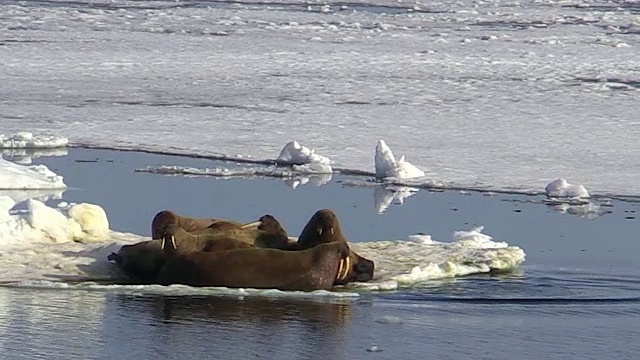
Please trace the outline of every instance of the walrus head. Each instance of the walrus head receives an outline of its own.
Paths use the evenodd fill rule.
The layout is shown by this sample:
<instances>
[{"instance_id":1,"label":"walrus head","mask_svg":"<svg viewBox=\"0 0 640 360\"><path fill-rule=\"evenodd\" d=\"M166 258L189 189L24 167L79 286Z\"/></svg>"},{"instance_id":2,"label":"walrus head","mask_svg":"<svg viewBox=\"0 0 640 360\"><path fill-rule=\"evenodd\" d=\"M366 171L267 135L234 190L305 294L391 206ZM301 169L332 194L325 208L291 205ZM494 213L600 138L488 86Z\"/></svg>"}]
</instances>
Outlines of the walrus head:
<instances>
[{"instance_id":1,"label":"walrus head","mask_svg":"<svg viewBox=\"0 0 640 360\"><path fill-rule=\"evenodd\" d=\"M278 234L282 235L287 236L287 232L285 230L276 218L269 214L267 214L260 217L259 222L258 229L269 233Z\"/></svg>"},{"instance_id":2,"label":"walrus head","mask_svg":"<svg viewBox=\"0 0 640 360\"><path fill-rule=\"evenodd\" d=\"M337 242L347 244L347 241L342 232L339 222L335 213L327 208L316 212L311 218L300 235L298 241L298 249L302 250L310 248L319 244ZM354 281L363 282L373 279L374 265L373 261L360 256L349 248L348 256L340 261L337 278L334 284L339 285Z\"/></svg>"}]
</instances>

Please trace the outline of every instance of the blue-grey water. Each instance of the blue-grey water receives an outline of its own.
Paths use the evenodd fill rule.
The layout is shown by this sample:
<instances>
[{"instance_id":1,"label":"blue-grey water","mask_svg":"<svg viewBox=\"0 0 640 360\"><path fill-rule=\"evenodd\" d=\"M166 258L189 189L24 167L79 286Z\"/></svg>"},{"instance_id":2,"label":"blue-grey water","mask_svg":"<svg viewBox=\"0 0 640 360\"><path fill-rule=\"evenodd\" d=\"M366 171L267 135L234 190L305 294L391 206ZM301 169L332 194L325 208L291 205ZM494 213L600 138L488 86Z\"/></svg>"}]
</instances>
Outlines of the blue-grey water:
<instances>
[{"instance_id":1,"label":"blue-grey water","mask_svg":"<svg viewBox=\"0 0 640 360\"><path fill-rule=\"evenodd\" d=\"M403 238L418 232L431 234L436 240L450 241L452 232L483 224L487 234L523 248L528 256L518 272L512 274L476 276L433 282L397 291L362 294L355 300L200 297L123 294L118 291L0 288L0 359L206 358L329 359L400 358L475 359L570 359L636 358L640 353L640 286L638 224L639 203L612 200L601 216L591 218L560 213L543 203L543 196L466 194L454 191L432 192L423 190L380 215L374 209L373 187L350 187L343 184L362 179L337 175L325 186L303 185L294 190L280 179L221 179L210 177L166 176L133 171L147 166L174 165L199 167L236 166L208 160L121 151L70 149L68 156L35 159L63 176L70 189L63 194L64 201L97 203L106 210L113 230L148 235L151 217L160 209L171 209L181 214L252 220L265 213L275 214L292 234L297 234L314 211L326 207L335 210L342 222L344 232L352 242Z\"/></svg>"}]
</instances>

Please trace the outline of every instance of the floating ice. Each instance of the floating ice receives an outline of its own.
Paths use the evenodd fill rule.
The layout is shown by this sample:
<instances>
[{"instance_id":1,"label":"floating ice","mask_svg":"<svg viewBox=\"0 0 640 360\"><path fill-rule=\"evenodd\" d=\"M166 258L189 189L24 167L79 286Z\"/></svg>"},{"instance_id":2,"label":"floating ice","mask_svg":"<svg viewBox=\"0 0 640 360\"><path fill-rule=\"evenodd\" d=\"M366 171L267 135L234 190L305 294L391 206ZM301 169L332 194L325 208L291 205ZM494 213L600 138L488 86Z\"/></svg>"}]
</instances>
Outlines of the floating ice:
<instances>
[{"instance_id":1,"label":"floating ice","mask_svg":"<svg viewBox=\"0 0 640 360\"><path fill-rule=\"evenodd\" d=\"M65 207L52 208L37 200L27 200L27 213L18 212L13 215L10 211L16 203L8 197L2 196L0 201L0 245L27 243L33 242L38 243L63 243L70 242L103 241L109 238L109 224L106 214L102 208L96 205L86 203L69 205Z\"/></svg>"},{"instance_id":2,"label":"floating ice","mask_svg":"<svg viewBox=\"0 0 640 360\"><path fill-rule=\"evenodd\" d=\"M258 176L267 177L274 177L287 179L309 177L320 177L323 183L330 181L333 173L329 165L317 163L300 165L294 165L290 168L257 166L249 167L239 167L229 168L221 167L200 169L186 166L173 166L169 165L153 166L148 166L144 168L136 169L137 172L146 172L154 174L171 175L186 175L203 176L226 177L254 177Z\"/></svg>"},{"instance_id":3,"label":"floating ice","mask_svg":"<svg viewBox=\"0 0 640 360\"><path fill-rule=\"evenodd\" d=\"M398 179L407 179L420 177L424 177L425 173L414 165L406 161L404 154L397 162L390 148L386 144L384 140L379 140L379 141L376 147L375 158L375 170L376 178L380 179L392 177Z\"/></svg>"},{"instance_id":4,"label":"floating ice","mask_svg":"<svg viewBox=\"0 0 640 360\"><path fill-rule=\"evenodd\" d=\"M586 188L582 185L575 185L568 183L564 178L560 178L549 183L545 188L547 196L552 197L582 198L589 198L590 196Z\"/></svg>"},{"instance_id":5,"label":"floating ice","mask_svg":"<svg viewBox=\"0 0 640 360\"><path fill-rule=\"evenodd\" d=\"M413 195L418 192L418 189L409 187L399 186L390 186L386 187L380 186L376 186L374 189L374 206L378 214L384 213L393 202L399 205L403 204L405 199Z\"/></svg>"},{"instance_id":6,"label":"floating ice","mask_svg":"<svg viewBox=\"0 0 640 360\"><path fill-rule=\"evenodd\" d=\"M43 149L66 147L69 143L67 138L48 135L35 135L30 132L19 132L11 136L7 136L3 134L0 134L0 148L6 149L9 148L14 149L18 148L25 149L27 148L32 149L36 148Z\"/></svg>"},{"instance_id":7,"label":"floating ice","mask_svg":"<svg viewBox=\"0 0 640 360\"><path fill-rule=\"evenodd\" d=\"M295 164L301 164L318 163L327 165L331 164L331 160L327 157L315 154L314 150L301 145L296 141L291 141L285 145L277 159L278 161L282 161Z\"/></svg>"},{"instance_id":8,"label":"floating ice","mask_svg":"<svg viewBox=\"0 0 640 360\"><path fill-rule=\"evenodd\" d=\"M63 181L63 177L56 174L43 165L31 165L29 166L16 164L0 157L0 189L62 189L67 187Z\"/></svg>"},{"instance_id":9,"label":"floating ice","mask_svg":"<svg viewBox=\"0 0 640 360\"><path fill-rule=\"evenodd\" d=\"M408 286L427 281L494 271L510 271L515 269L525 260L525 254L522 249L504 242L496 242L488 235L482 233L483 227L481 226L468 231L455 231L453 237L453 241L448 243L433 241L429 235L423 235L419 237L412 235L409 241L382 241L351 244L352 248L361 255L374 261L376 266L373 282L348 284L346 288L353 288L373 290L385 290L394 289L401 286Z\"/></svg>"},{"instance_id":10,"label":"floating ice","mask_svg":"<svg viewBox=\"0 0 640 360\"><path fill-rule=\"evenodd\" d=\"M96 205L81 204L55 209L30 199L27 214L6 214L13 203L9 198L0 198L0 208L5 210L0 223L0 281L23 281L73 279L93 279L116 280L121 274L107 260L107 256L125 244L148 240L148 237L109 231L107 218L102 209ZM409 241L375 241L349 244L355 251L376 262L375 278L369 283L355 283L347 285L346 289L375 290L392 290L402 286L408 286L425 281L493 271L508 271L517 268L525 257L524 250L503 242L495 242L478 227L469 231L454 232L454 242L444 243L431 240L430 235L412 236ZM186 287L186 292L201 291L217 293L221 291L238 294L239 289L196 290ZM172 288L171 291L180 292L182 288ZM108 286L104 289L123 289ZM261 295L269 295L262 290Z\"/></svg>"}]
</instances>

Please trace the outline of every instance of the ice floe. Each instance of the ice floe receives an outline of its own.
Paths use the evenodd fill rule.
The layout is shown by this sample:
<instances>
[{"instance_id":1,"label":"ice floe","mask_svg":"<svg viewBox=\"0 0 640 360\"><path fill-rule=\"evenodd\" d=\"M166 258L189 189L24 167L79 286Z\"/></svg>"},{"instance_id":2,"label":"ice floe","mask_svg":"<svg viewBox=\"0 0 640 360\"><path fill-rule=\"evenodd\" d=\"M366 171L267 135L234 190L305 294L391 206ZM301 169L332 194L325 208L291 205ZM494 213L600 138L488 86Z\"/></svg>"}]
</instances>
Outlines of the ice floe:
<instances>
[{"instance_id":1,"label":"ice floe","mask_svg":"<svg viewBox=\"0 0 640 360\"><path fill-rule=\"evenodd\" d=\"M44 149L59 148L68 146L68 139L64 137L60 137L51 135L35 135L30 132L19 132L13 135L9 136L0 133L0 149Z\"/></svg>"},{"instance_id":2,"label":"ice floe","mask_svg":"<svg viewBox=\"0 0 640 360\"><path fill-rule=\"evenodd\" d=\"M164 165L160 166L151 166L136 169L135 172L145 172L157 174L168 175L207 176L226 178L239 177L269 177L282 178L289 185L294 188L310 182L315 185L323 185L330 181L333 173L329 165L317 163L312 164L294 165L290 168L289 167L263 166L253 166L255 167L242 166L230 168L222 167L200 169L200 168Z\"/></svg>"},{"instance_id":3,"label":"ice floe","mask_svg":"<svg viewBox=\"0 0 640 360\"><path fill-rule=\"evenodd\" d=\"M0 158L0 189L14 189L18 190L31 189L62 189L67 187L63 180L63 177L58 175L50 170L44 165L22 165Z\"/></svg>"},{"instance_id":4,"label":"ice floe","mask_svg":"<svg viewBox=\"0 0 640 360\"><path fill-rule=\"evenodd\" d=\"M56 281L62 279L98 279L115 281L121 277L114 265L107 262L107 256L122 245L147 240L149 237L110 231L106 214L101 207L90 204L66 205L54 208L35 200L28 200L27 211L10 210L15 203L10 199L6 197L0 199L0 281L25 281L33 286L33 281ZM356 252L376 262L376 271L373 283L356 283L348 285L346 289L375 290L387 290L431 280L494 271L507 271L515 269L525 258L524 250L503 242L496 242L489 236L482 233L482 227L468 231L456 232L452 242L446 243L431 240L427 234L419 239L415 236L403 241L374 241L350 244ZM218 291L239 294L241 289L223 289ZM179 291L174 286L171 291ZM192 291L212 291L208 290L188 290Z\"/></svg>"},{"instance_id":5,"label":"ice floe","mask_svg":"<svg viewBox=\"0 0 640 360\"><path fill-rule=\"evenodd\" d=\"M329 165L333 162L329 158L315 153L313 149L300 145L297 141L291 141L284 146L276 160L299 165L304 164L311 164L313 163Z\"/></svg>"},{"instance_id":6,"label":"ice floe","mask_svg":"<svg viewBox=\"0 0 640 360\"><path fill-rule=\"evenodd\" d=\"M581 184L577 185L570 184L564 178L560 178L553 181L546 185L545 190L546 194L550 197L561 198L588 198L590 197L589 193L585 187Z\"/></svg>"},{"instance_id":7,"label":"ice floe","mask_svg":"<svg viewBox=\"0 0 640 360\"><path fill-rule=\"evenodd\" d=\"M387 178L404 179L409 179L413 178L424 177L425 173L417 167L406 160L404 155L398 160L396 160L391 150L387 145L384 140L379 140L375 150L375 170L376 178L381 179Z\"/></svg>"},{"instance_id":8,"label":"ice floe","mask_svg":"<svg viewBox=\"0 0 640 360\"><path fill-rule=\"evenodd\" d=\"M375 290L387 290L405 286L410 286L427 281L495 271L507 271L516 269L525 259L525 254L522 249L504 242L495 242L490 235L482 234L483 226L467 231L455 231L453 237L453 241L446 243L434 241L427 235L411 236L410 241L381 241L351 244L354 250L363 256L373 260L376 264L376 271L373 281L369 283L355 283L347 285L347 288L355 288Z\"/></svg>"}]
</instances>

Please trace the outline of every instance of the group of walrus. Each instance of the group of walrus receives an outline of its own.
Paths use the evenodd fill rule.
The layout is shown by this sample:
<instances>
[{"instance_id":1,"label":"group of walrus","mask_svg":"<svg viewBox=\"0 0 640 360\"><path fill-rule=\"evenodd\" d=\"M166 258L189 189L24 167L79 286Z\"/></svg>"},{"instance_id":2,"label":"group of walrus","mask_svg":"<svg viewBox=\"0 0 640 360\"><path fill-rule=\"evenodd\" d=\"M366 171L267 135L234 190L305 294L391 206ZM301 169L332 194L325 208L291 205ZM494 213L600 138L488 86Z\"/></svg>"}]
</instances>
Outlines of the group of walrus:
<instances>
[{"instance_id":1,"label":"group of walrus","mask_svg":"<svg viewBox=\"0 0 640 360\"><path fill-rule=\"evenodd\" d=\"M229 220L192 218L181 216L171 211L165 210L156 214L151 223L152 240L123 246L119 251L108 256L129 278L140 283L165 285L178 284L193 286L207 286L241 288L268 288L292 291L330 290L334 285L343 285L350 282L366 282L373 278L374 262L360 256L350 249L340 227L336 214L332 210L324 209L316 212L305 226L297 240L291 239L276 217L265 215L255 222L244 224Z\"/></svg>"}]
</instances>

